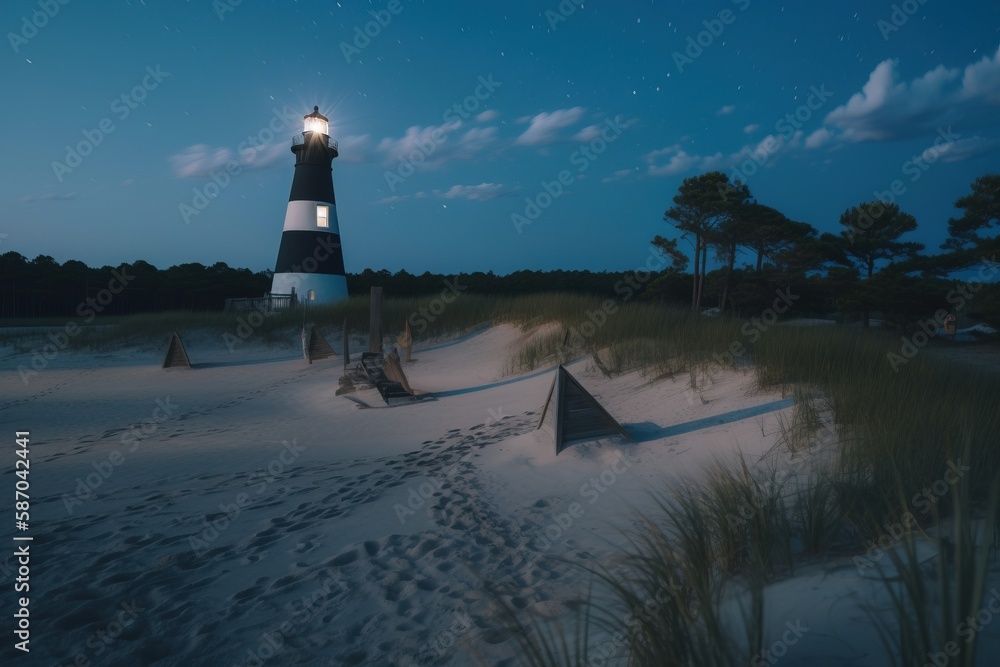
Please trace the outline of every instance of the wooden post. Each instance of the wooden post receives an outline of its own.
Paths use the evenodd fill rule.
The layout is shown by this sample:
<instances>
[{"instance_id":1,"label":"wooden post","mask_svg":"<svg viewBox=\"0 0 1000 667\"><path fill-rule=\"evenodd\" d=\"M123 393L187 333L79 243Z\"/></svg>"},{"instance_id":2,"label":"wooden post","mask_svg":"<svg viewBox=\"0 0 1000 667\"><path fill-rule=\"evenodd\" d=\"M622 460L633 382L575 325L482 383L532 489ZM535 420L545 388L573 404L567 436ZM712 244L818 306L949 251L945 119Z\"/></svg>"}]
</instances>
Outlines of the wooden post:
<instances>
[{"instance_id":1,"label":"wooden post","mask_svg":"<svg viewBox=\"0 0 1000 667\"><path fill-rule=\"evenodd\" d=\"M406 354L405 362L410 363L411 361L412 351L413 345L412 334L410 326L409 319L407 318L405 326Z\"/></svg>"},{"instance_id":2,"label":"wooden post","mask_svg":"<svg viewBox=\"0 0 1000 667\"><path fill-rule=\"evenodd\" d=\"M370 341L369 352L382 354L382 328L381 324L382 304L382 287L376 287L372 286L370 293Z\"/></svg>"},{"instance_id":3,"label":"wooden post","mask_svg":"<svg viewBox=\"0 0 1000 667\"><path fill-rule=\"evenodd\" d=\"M345 374L349 366L350 356L348 330L346 317L343 323L343 348L344 366Z\"/></svg>"}]
</instances>

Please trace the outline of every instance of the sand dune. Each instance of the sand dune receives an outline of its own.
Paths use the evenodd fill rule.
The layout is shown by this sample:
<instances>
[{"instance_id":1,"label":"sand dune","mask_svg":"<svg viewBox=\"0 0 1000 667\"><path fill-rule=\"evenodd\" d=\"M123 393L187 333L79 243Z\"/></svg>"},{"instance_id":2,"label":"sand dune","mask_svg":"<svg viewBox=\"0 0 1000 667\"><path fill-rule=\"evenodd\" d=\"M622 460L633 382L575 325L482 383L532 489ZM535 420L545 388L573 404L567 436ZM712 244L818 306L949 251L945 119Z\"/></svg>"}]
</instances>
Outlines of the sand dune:
<instances>
[{"instance_id":1,"label":"sand dune","mask_svg":"<svg viewBox=\"0 0 1000 667\"><path fill-rule=\"evenodd\" d=\"M4 351L3 418L10 429L32 431L34 549L32 664L70 664L81 655L94 664L148 665L422 665L515 664L516 646L498 615L494 593L513 607L542 617L571 619L574 603L586 595L589 576L581 566L613 562L636 509L650 508L648 491L667 488L678 475L697 475L705 463L717 458L775 456L788 476L809 462L780 452L778 418L794 409L779 396L753 391L750 374L714 372L691 391L687 376L651 382L635 373L607 380L582 359L570 370L626 428L643 435L635 445L613 437L571 447L557 457L549 434L534 429L552 377L551 371L504 377L504 362L523 332L505 324L454 343L416 351L406 370L413 385L440 397L390 410L372 390L354 395L372 408L334 395L341 371L340 358L308 365L291 348L248 344L231 355L222 342L205 336L186 341L195 370L160 370L160 350L148 346L107 354L63 353L25 387L14 370L26 355ZM775 630L799 619L817 630L789 650L783 664L882 664L878 643L864 616L847 601L858 589L877 601L877 589L845 563L814 568L772 589ZM661 438L664 428L735 412L732 420ZM765 405L763 413L739 419L739 410ZM0 478L13 485L11 464Z\"/></svg>"}]
</instances>

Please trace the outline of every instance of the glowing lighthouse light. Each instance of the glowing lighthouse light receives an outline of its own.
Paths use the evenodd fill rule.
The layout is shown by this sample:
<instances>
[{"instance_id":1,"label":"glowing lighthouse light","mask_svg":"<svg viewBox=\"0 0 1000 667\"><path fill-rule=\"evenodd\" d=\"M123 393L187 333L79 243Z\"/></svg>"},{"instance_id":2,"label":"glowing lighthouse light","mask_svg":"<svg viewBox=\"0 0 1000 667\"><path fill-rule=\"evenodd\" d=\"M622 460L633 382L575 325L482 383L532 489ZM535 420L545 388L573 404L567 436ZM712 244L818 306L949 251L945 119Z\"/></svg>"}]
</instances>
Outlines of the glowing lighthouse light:
<instances>
[{"instance_id":1,"label":"glowing lighthouse light","mask_svg":"<svg viewBox=\"0 0 1000 667\"><path fill-rule=\"evenodd\" d=\"M318 106L314 106L314 111L304 117L304 132L317 132L325 135L329 135L329 126L328 119L318 111Z\"/></svg>"}]
</instances>

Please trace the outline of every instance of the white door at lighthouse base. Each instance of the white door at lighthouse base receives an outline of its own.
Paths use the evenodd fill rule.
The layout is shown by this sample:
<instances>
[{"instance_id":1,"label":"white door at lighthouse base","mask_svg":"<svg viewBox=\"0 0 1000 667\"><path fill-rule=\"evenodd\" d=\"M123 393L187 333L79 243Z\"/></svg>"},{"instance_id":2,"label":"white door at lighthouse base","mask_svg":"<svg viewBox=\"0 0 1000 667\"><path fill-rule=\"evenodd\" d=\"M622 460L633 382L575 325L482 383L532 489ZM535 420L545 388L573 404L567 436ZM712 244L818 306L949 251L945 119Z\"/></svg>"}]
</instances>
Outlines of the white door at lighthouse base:
<instances>
[{"instance_id":1,"label":"white door at lighthouse base","mask_svg":"<svg viewBox=\"0 0 1000 667\"><path fill-rule=\"evenodd\" d=\"M300 304L309 305L318 305L336 302L348 298L346 276L324 274L298 273L281 273L273 276L271 293L276 294L289 294L294 290Z\"/></svg>"}]
</instances>

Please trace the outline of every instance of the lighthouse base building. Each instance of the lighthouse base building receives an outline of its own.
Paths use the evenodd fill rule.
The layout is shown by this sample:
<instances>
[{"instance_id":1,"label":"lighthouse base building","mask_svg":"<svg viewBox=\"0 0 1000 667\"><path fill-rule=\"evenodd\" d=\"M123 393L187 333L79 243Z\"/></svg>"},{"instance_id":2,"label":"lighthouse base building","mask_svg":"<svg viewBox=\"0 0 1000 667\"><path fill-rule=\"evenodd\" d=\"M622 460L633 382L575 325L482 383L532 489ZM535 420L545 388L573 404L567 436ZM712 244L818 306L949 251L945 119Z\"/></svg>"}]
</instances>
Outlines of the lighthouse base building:
<instances>
[{"instance_id":1,"label":"lighthouse base building","mask_svg":"<svg viewBox=\"0 0 1000 667\"><path fill-rule=\"evenodd\" d=\"M306 115L304 133L293 137L291 150L296 156L295 170L279 250L272 281L271 294L295 294L300 305L317 305L336 302L347 298L348 294L332 175L332 160L339 155L337 142L328 135L328 119L314 107L313 113Z\"/></svg>"}]
</instances>

